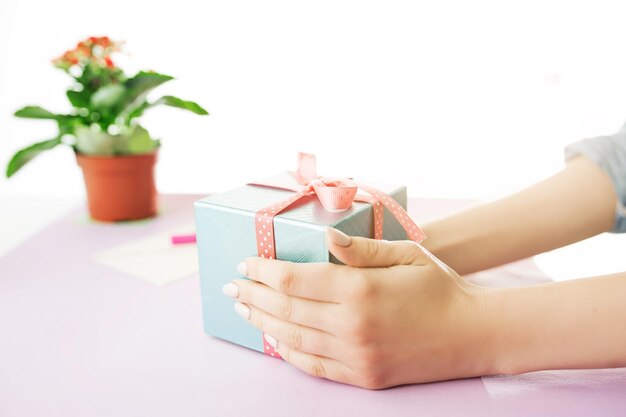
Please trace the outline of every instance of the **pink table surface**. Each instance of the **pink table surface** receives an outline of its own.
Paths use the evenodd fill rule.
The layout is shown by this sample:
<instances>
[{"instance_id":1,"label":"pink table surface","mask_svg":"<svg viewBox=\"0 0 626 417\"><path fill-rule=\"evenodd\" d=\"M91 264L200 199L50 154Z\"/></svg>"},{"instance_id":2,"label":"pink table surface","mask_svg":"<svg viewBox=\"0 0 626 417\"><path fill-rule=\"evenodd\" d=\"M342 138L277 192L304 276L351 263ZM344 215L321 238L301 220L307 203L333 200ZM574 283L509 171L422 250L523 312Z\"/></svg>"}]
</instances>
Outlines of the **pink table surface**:
<instances>
[{"instance_id":1,"label":"pink table surface","mask_svg":"<svg viewBox=\"0 0 626 417\"><path fill-rule=\"evenodd\" d=\"M199 282L196 276L162 288L92 263L93 252L188 222L193 218L192 203L199 196L162 196L160 217L149 221L115 225L98 224L89 221L83 208L72 212L0 259L0 416L258 416L335 416L339 415L380 416L454 415L505 416L531 415L608 416L626 415L626 369L537 372L518 376L478 378L399 387L378 391L370 391L308 376L284 362L206 335L202 331ZM549 280L529 261L523 261L503 268L486 272L470 278L487 285L526 285ZM418 220L459 208L460 202L412 199L409 212Z\"/></svg>"}]
</instances>

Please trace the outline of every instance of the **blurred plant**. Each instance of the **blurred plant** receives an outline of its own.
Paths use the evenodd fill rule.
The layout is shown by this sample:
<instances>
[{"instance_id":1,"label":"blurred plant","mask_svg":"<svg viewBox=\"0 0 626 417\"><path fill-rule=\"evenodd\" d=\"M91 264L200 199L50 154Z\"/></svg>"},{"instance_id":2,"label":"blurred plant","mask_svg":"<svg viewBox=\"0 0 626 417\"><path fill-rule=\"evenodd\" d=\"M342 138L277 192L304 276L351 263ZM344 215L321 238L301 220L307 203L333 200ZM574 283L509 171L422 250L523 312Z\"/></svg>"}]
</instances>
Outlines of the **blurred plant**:
<instances>
[{"instance_id":1,"label":"blurred plant","mask_svg":"<svg viewBox=\"0 0 626 417\"><path fill-rule=\"evenodd\" d=\"M6 173L7 177L11 177L23 166L43 151L51 149L62 143L70 145L79 153L89 155L104 155L111 156L149 153L158 148L160 141L152 137L137 121L146 109L159 105L165 105L184 109L200 115L205 115L209 113L195 102L188 101L172 96L164 96L152 102L147 101L147 94L156 87L172 79L171 76L149 71L141 71L129 78L113 61L111 55L120 50L121 43L113 41L106 37L90 37L51 62L73 78L74 83L65 93L74 109L70 114L56 114L37 106L27 106L15 112L15 116L25 118L55 120L58 126L58 133L54 138L33 144L17 152L9 162Z\"/></svg>"}]
</instances>

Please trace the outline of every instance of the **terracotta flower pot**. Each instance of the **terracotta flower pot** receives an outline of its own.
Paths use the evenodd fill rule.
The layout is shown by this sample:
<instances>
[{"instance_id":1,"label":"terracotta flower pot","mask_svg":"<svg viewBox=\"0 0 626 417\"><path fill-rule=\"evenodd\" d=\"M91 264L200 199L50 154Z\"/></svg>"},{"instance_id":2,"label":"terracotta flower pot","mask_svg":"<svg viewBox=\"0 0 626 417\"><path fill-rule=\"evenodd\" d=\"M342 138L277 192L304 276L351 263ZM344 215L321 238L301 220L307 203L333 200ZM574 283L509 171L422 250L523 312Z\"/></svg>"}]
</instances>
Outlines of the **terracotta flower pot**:
<instances>
[{"instance_id":1,"label":"terracotta flower pot","mask_svg":"<svg viewBox=\"0 0 626 417\"><path fill-rule=\"evenodd\" d=\"M78 165L82 168L86 187L90 215L93 219L108 222L142 219L156 215L157 209L157 195L154 176L154 167L157 157L157 152L148 154L110 157L92 156L76 153Z\"/></svg>"}]
</instances>

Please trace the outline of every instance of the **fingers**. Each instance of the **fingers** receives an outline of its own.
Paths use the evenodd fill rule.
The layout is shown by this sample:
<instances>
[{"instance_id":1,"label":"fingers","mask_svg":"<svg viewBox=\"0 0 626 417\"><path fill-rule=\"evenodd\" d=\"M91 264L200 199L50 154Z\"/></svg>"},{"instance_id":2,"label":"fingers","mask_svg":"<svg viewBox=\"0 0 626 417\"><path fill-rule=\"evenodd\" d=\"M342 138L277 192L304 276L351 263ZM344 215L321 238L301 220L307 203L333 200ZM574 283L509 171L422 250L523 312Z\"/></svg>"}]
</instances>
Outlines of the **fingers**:
<instances>
[{"instance_id":1,"label":"fingers","mask_svg":"<svg viewBox=\"0 0 626 417\"><path fill-rule=\"evenodd\" d=\"M291 296L278 292L264 284L254 281L241 279L237 279L232 282L238 289L230 294L238 301L247 304L252 305L284 321L290 322L336 334L335 325L339 311L339 305L334 303L328 303Z\"/></svg>"},{"instance_id":2,"label":"fingers","mask_svg":"<svg viewBox=\"0 0 626 417\"><path fill-rule=\"evenodd\" d=\"M312 376L370 389L376 389L383 388L379 379L360 374L347 365L352 357L346 357L346 349L342 348L341 341L334 336L325 332L291 323L284 322L252 306L236 303L235 310L252 324L264 333L264 343L270 344L281 356L284 360L299 369Z\"/></svg>"},{"instance_id":3,"label":"fingers","mask_svg":"<svg viewBox=\"0 0 626 417\"><path fill-rule=\"evenodd\" d=\"M339 303L350 291L358 277L348 267L328 263L295 263L256 257L252 257L239 264L238 271L251 279L262 283L284 294L295 296L306 299Z\"/></svg>"},{"instance_id":4,"label":"fingers","mask_svg":"<svg viewBox=\"0 0 626 417\"><path fill-rule=\"evenodd\" d=\"M278 342L278 345L285 345L297 350L313 354L336 358L340 353L340 349L338 349L338 339L332 335L323 331L283 321L253 306L237 303L234 309L252 324L263 332L272 337ZM269 342L271 338L265 338Z\"/></svg>"},{"instance_id":5,"label":"fingers","mask_svg":"<svg viewBox=\"0 0 626 417\"><path fill-rule=\"evenodd\" d=\"M362 283L363 278L358 267L389 267L397 265L425 265L432 261L432 255L421 246L411 241L384 241L355 237L350 237L335 229L329 228L327 235L327 244L329 249L340 261L354 268L328 263L296 263L256 257L248 258L237 266L241 274L253 280L264 284L281 293L311 300L339 303L350 297L354 289Z\"/></svg>"},{"instance_id":6,"label":"fingers","mask_svg":"<svg viewBox=\"0 0 626 417\"><path fill-rule=\"evenodd\" d=\"M377 240L359 237L351 237L338 230L333 228L329 228L326 239L330 252L334 255L342 262L348 265L356 267L390 267L396 265L426 265L430 257L429 253L415 242L407 240L401 241L393 241Z\"/></svg>"},{"instance_id":7,"label":"fingers","mask_svg":"<svg viewBox=\"0 0 626 417\"><path fill-rule=\"evenodd\" d=\"M354 376L354 372L345 364L336 360L321 356L295 350L284 344L279 343L276 349L285 361L308 374L315 377L323 378L347 384L360 385L354 381L359 380Z\"/></svg>"}]
</instances>

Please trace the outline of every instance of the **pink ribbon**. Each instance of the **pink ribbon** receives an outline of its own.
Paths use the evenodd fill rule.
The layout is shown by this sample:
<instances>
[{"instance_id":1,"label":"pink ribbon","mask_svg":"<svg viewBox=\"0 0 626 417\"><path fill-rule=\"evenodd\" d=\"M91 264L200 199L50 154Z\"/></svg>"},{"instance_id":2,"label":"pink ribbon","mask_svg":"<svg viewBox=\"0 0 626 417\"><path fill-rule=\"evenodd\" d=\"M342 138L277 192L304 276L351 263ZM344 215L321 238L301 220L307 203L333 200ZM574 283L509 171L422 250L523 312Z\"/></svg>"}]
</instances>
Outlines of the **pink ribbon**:
<instances>
[{"instance_id":1,"label":"pink ribbon","mask_svg":"<svg viewBox=\"0 0 626 417\"><path fill-rule=\"evenodd\" d=\"M316 194L325 209L333 212L346 210L351 207L353 201L367 202L373 206L374 228L374 239L383 239L383 222L384 206L388 209L404 229L409 239L419 243L426 237L422 230L417 226L402 207L392 197L377 189L361 184L357 184L349 178L325 178L317 176L315 155L303 153L299 153L297 171L291 173L301 187L296 188L281 184L267 183L254 183L250 185L266 186L294 191L295 193L288 198L256 211L255 220L255 228L258 256L270 259L276 259L276 253L273 221L274 217L305 196ZM274 357L281 358L279 354L263 337L264 353ZM359 188L370 195L357 193Z\"/></svg>"}]
</instances>

